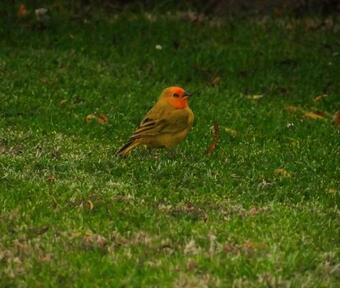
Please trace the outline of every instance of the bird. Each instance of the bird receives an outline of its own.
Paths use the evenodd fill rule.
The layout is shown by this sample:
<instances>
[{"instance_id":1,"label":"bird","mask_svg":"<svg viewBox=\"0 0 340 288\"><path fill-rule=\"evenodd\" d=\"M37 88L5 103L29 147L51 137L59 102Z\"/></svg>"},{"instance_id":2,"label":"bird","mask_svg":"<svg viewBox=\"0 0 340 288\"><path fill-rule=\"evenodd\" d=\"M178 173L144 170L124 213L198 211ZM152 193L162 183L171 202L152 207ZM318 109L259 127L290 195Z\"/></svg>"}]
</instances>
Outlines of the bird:
<instances>
[{"instance_id":1,"label":"bird","mask_svg":"<svg viewBox=\"0 0 340 288\"><path fill-rule=\"evenodd\" d=\"M141 145L143 145L149 148L171 148L184 140L192 127L194 119L194 115L189 106L189 99L192 95L179 86L172 86L163 90L158 100L154 105L147 113L125 145L124 145L115 153L119 156L126 156L130 154L132 150Z\"/></svg>"}]
</instances>

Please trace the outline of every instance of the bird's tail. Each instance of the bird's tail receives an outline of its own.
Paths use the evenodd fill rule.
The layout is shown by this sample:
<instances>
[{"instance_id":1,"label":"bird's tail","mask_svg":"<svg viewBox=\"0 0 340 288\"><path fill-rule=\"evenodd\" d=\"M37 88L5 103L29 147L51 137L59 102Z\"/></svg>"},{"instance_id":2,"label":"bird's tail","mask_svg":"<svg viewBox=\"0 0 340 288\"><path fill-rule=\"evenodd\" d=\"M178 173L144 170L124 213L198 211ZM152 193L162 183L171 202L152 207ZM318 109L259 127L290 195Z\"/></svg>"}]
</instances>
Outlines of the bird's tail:
<instances>
[{"instance_id":1,"label":"bird's tail","mask_svg":"<svg viewBox=\"0 0 340 288\"><path fill-rule=\"evenodd\" d=\"M131 151L132 150L137 147L140 143L135 140L131 139L128 142L120 148L116 153L116 155L121 156L127 156Z\"/></svg>"}]
</instances>

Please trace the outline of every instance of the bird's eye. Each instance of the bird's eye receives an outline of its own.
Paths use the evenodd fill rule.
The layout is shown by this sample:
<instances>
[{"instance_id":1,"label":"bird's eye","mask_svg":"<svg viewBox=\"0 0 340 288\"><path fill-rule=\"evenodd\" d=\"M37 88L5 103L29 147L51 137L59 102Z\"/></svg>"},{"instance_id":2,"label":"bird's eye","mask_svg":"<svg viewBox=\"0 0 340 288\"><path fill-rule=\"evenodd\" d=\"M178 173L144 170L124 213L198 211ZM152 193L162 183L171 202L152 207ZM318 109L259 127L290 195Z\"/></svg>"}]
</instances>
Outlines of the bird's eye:
<instances>
[{"instance_id":1,"label":"bird's eye","mask_svg":"<svg viewBox=\"0 0 340 288\"><path fill-rule=\"evenodd\" d=\"M174 92L173 97L178 98L179 96L179 94L175 93Z\"/></svg>"}]
</instances>

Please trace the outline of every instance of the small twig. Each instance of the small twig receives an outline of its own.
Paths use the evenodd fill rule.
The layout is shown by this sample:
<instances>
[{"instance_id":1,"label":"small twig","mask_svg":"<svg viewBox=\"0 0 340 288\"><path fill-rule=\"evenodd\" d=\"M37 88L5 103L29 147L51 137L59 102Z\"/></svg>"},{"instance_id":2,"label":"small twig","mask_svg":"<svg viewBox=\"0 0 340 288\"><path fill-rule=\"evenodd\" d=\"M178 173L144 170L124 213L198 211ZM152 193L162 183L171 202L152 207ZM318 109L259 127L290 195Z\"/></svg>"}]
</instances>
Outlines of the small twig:
<instances>
[{"instance_id":1,"label":"small twig","mask_svg":"<svg viewBox=\"0 0 340 288\"><path fill-rule=\"evenodd\" d=\"M212 130L212 142L209 146L206 152L206 154L210 156L216 149L219 141L219 125L216 121L213 125Z\"/></svg>"}]
</instances>

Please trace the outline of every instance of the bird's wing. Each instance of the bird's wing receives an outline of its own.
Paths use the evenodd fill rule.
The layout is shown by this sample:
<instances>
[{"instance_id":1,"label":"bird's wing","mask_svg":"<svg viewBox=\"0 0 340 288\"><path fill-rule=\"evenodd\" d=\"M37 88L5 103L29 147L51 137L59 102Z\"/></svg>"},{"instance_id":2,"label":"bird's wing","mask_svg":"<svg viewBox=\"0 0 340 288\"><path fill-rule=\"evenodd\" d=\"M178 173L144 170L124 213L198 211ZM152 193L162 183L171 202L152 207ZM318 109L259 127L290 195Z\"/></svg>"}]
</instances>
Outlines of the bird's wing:
<instances>
[{"instance_id":1,"label":"bird's wing","mask_svg":"<svg viewBox=\"0 0 340 288\"><path fill-rule=\"evenodd\" d=\"M155 112L152 108L140 124L131 137L131 139L137 139L146 136L153 136L158 135L162 133L175 133L183 130L188 128L189 115L187 111L183 110L172 110L168 111L160 109L157 109Z\"/></svg>"}]
</instances>

